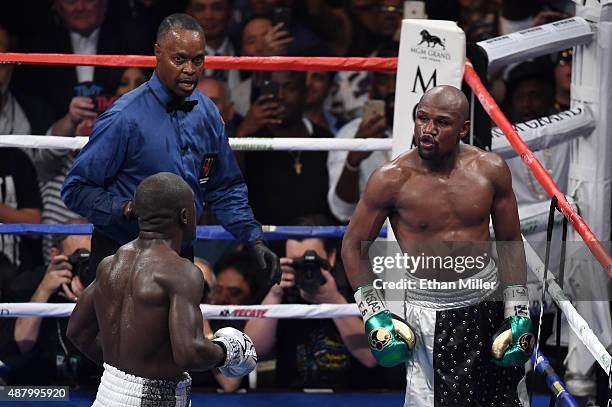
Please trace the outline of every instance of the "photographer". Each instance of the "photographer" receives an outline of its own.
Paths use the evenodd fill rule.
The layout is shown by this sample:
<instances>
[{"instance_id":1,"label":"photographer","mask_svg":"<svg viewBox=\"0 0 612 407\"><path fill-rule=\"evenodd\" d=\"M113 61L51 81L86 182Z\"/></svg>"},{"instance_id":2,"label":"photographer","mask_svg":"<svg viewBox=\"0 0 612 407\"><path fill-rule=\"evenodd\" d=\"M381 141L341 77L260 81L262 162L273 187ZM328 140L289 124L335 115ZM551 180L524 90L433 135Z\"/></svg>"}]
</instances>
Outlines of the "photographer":
<instances>
[{"instance_id":1,"label":"photographer","mask_svg":"<svg viewBox=\"0 0 612 407\"><path fill-rule=\"evenodd\" d=\"M264 319L250 319L245 326L245 333L251 337L261 359L276 353L276 385L286 387L324 387L341 388L349 385L370 387L375 385L367 369L377 365L362 334L363 324L358 317L292 320ZM337 253L333 239L308 238L301 240L291 239L286 241L286 257L281 258L282 277L281 284L273 286L261 304L301 303L312 304L344 304L350 301L350 294L343 294L346 283L343 271L336 265ZM300 219L297 224L303 226L328 225L332 224L324 216L314 216Z\"/></svg>"},{"instance_id":2,"label":"photographer","mask_svg":"<svg viewBox=\"0 0 612 407\"><path fill-rule=\"evenodd\" d=\"M79 383L89 383L89 378L93 381L99 369L75 349L65 336L68 318L19 317L15 320L14 335L14 354L8 362L10 369L10 376L6 379L13 384L27 384L74 383L78 377ZM51 303L76 302L85 288L81 282L79 275L87 272L91 242L91 237L87 235L68 235L57 239L51 251L51 260L46 270L42 267L24 271L14 281L8 294L10 302L34 302Z\"/></svg>"}]
</instances>

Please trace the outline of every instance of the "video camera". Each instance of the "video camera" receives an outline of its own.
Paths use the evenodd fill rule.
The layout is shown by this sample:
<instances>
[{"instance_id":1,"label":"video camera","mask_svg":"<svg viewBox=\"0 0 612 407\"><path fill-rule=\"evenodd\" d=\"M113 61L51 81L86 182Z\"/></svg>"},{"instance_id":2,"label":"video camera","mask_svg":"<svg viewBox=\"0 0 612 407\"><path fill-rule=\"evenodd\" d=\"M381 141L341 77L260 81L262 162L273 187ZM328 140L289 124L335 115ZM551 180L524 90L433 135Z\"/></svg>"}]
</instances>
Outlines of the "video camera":
<instances>
[{"instance_id":1,"label":"video camera","mask_svg":"<svg viewBox=\"0 0 612 407\"><path fill-rule=\"evenodd\" d=\"M302 257L293 258L293 262L292 266L296 272L296 286L301 289L307 292L314 292L326 281L321 272L321 269L330 270L331 266L325 259L320 257L314 250L306 250Z\"/></svg>"}]
</instances>

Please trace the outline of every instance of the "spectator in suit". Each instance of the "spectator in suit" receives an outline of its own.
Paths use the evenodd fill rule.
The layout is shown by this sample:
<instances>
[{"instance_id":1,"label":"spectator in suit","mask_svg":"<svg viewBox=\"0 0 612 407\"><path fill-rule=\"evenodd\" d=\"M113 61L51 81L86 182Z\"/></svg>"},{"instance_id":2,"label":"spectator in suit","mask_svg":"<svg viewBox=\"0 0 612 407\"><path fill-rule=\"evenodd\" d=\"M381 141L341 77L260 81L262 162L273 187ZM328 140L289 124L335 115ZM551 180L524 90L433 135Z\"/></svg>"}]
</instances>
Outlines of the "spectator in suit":
<instances>
[{"instance_id":1,"label":"spectator in suit","mask_svg":"<svg viewBox=\"0 0 612 407\"><path fill-rule=\"evenodd\" d=\"M15 90L22 103L32 125L33 134L44 134L53 122L64 116L72 98L76 96L92 96L92 94L112 94L113 86L117 76L118 68L106 68L87 66L64 67L60 66L20 66L15 73ZM119 29L106 19L107 0L54 0L53 7L57 18L52 19L45 27L24 40L20 50L26 52L93 54L123 54L132 51L127 49Z\"/></svg>"}]
</instances>

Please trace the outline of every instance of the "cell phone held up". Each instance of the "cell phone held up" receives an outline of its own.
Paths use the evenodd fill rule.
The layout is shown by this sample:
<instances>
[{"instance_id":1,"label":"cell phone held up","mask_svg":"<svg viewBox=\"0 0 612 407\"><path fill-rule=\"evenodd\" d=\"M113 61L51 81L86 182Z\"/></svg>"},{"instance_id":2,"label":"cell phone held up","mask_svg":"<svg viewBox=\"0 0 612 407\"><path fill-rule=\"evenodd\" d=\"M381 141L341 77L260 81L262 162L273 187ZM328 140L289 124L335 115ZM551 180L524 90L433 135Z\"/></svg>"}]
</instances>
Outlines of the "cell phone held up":
<instances>
[{"instance_id":1,"label":"cell phone held up","mask_svg":"<svg viewBox=\"0 0 612 407\"><path fill-rule=\"evenodd\" d=\"M273 26L275 26L279 23L283 23L282 30L289 32L291 27L291 9L286 7L278 7L273 9L272 22Z\"/></svg>"},{"instance_id":2,"label":"cell phone held up","mask_svg":"<svg viewBox=\"0 0 612 407\"><path fill-rule=\"evenodd\" d=\"M383 123L386 127L385 105L385 101L381 100L377 100L371 99L373 100L368 100L364 103L363 114L362 119L364 123L370 120L378 115L383 117Z\"/></svg>"},{"instance_id":3,"label":"cell phone held up","mask_svg":"<svg viewBox=\"0 0 612 407\"><path fill-rule=\"evenodd\" d=\"M267 80L262 83L260 90L260 96L267 95L272 95L274 100L278 99L279 87L278 83L271 81Z\"/></svg>"}]
</instances>

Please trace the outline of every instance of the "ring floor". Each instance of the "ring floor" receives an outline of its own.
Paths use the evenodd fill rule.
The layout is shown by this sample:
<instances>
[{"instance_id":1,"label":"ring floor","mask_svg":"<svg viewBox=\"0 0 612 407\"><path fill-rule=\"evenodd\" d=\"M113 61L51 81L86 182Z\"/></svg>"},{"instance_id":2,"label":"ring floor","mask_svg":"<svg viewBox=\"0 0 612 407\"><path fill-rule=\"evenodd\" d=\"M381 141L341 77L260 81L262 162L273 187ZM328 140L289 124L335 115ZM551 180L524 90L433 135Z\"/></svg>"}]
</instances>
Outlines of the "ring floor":
<instances>
[{"instance_id":1,"label":"ring floor","mask_svg":"<svg viewBox=\"0 0 612 407\"><path fill-rule=\"evenodd\" d=\"M258 392L227 394L222 394L209 392L193 391L192 396L192 406L254 407L268 407L272 405L290 405L294 407L358 407L403 406L404 392L352 392L330 393L282 392ZM57 406L68 407L80 407L91 406L95 398L95 392L79 390L70 393L70 401L56 402L29 402L25 401L11 402L0 402L0 407L15 405L19 407L25 407L29 406L36 407L53 407ZM549 397L541 395L534 395L532 399L532 407L545 407L549 405Z\"/></svg>"}]
</instances>

